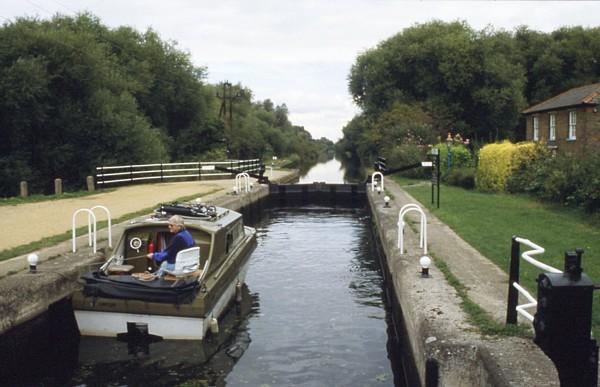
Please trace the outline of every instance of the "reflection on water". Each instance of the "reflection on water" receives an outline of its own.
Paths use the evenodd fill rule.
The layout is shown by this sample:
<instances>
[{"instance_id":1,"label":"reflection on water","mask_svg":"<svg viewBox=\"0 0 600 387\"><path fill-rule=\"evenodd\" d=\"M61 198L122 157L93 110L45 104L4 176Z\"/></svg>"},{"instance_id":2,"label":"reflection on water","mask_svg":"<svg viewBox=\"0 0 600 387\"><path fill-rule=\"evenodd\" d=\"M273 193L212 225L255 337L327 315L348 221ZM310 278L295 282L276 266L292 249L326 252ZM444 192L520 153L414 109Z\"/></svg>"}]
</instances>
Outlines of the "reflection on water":
<instances>
[{"instance_id":1,"label":"reflection on water","mask_svg":"<svg viewBox=\"0 0 600 387\"><path fill-rule=\"evenodd\" d=\"M251 341L247 328L248 317L259 304L257 294L250 294L245 286L240 304L236 304L220 321L220 333L210 335L203 341L178 341L172 340L146 344L125 343L111 338L82 337L79 349L79 366L73 376L69 385L90 386L118 385L123 386L171 386L185 384L196 386L225 386L224 378L233 368L239 358L243 356Z\"/></svg>"},{"instance_id":2,"label":"reflection on water","mask_svg":"<svg viewBox=\"0 0 600 387\"><path fill-rule=\"evenodd\" d=\"M387 337L384 306L382 299L382 283L364 213L347 212L282 210L273 212L270 218L259 222L259 243L253 255L247 281L253 291L260 294L261 306L249 318L248 327L253 343L226 379L228 385L273 386L301 385L308 386L394 386L393 374L386 349Z\"/></svg>"},{"instance_id":3,"label":"reflection on water","mask_svg":"<svg viewBox=\"0 0 600 387\"><path fill-rule=\"evenodd\" d=\"M321 182L341 184L346 183L345 177L345 168L343 167L341 162L334 158L326 162L315 165L304 175L300 177L299 183L306 183Z\"/></svg>"}]
</instances>

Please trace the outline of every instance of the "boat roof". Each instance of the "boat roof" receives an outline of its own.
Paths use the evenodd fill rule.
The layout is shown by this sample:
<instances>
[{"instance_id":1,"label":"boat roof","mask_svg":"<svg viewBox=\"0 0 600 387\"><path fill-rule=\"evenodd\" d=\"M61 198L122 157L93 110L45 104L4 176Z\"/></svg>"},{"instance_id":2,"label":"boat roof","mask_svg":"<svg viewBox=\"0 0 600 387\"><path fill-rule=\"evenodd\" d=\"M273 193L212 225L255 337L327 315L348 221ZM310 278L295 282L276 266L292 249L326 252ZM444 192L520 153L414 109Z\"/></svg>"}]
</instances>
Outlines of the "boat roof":
<instances>
[{"instance_id":1,"label":"boat roof","mask_svg":"<svg viewBox=\"0 0 600 387\"><path fill-rule=\"evenodd\" d=\"M202 206L182 204L169 204L162 205L150 216L146 215L132 219L127 225L127 229L156 225L157 226L166 226L170 217L176 214L183 216L185 227L198 228L210 232L214 232L242 216L241 214L235 211L221 207L213 206ZM193 210L186 214L182 213L179 209L189 209Z\"/></svg>"}]
</instances>

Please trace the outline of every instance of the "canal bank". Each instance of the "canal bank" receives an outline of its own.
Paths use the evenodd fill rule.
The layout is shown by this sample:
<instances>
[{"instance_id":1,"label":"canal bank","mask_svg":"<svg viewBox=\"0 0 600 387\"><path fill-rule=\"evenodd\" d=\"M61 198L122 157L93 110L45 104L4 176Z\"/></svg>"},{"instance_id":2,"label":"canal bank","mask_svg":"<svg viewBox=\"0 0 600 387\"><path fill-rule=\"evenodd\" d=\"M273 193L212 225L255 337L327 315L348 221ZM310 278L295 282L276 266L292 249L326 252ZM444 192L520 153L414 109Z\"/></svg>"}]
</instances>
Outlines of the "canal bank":
<instances>
[{"instance_id":1,"label":"canal bank","mask_svg":"<svg viewBox=\"0 0 600 387\"><path fill-rule=\"evenodd\" d=\"M423 386L559 386L558 376L552 363L530 339L501 336L484 336L469 320L461 305L462 301L454 287L449 285L441 271L433 263L429 270L429 277L422 277L419 262L424 250L419 247L418 216L407 215L410 227L406 227L404 237L405 253L401 255L398 246L398 229L397 224L400 210L403 205L418 202L390 180L385 179L385 189L393 198L387 208L382 195L368 189L368 198L371 208L374 231L379 237L387 265L386 283L393 288L393 297L396 301L396 315L403 319L404 334L407 339L407 345L412 353L419 378ZM503 272L456 235L453 231L423 207L426 216L429 253L446 263L449 269L468 290L469 298L476 301L479 306L495 318L506 314L506 297L508 278Z\"/></svg>"},{"instance_id":2,"label":"canal bank","mask_svg":"<svg viewBox=\"0 0 600 387\"><path fill-rule=\"evenodd\" d=\"M78 287L78 280L81 274L98 265L109 252L107 230L98 230L98 252L94 254L88 244L87 235L76 238L77 252L73 254L71 239L53 246L36 251L41 260L36 273L27 272L27 255L19 256L0 263L0 326L0 335L25 322L47 311L50 306L67 297ZM268 185L259 185L254 180L252 191L247 193L232 194L233 179L220 181L198 182L196 188L202 184L219 185L219 190L203 197L204 202L231 209L237 210L270 194ZM298 180L298 171L277 171L273 179L274 182L283 183ZM112 238L115 243L119 238L126 222L112 226ZM86 208L100 203L90 203L88 196L77 206ZM139 210L139 203L134 203L129 211ZM148 186L147 195L153 195L152 186ZM52 219L38 219L37 222L52 222ZM73 212L66 212L63 216L70 219ZM182 195L177 191L173 195L172 200ZM126 196L125 200L132 202L132 198ZM32 222L31 227L35 227L36 222Z\"/></svg>"},{"instance_id":3,"label":"canal bank","mask_svg":"<svg viewBox=\"0 0 600 387\"><path fill-rule=\"evenodd\" d=\"M403 204L416 202L394 183L386 179L386 188L393 196L390 208L384 207L383 196L368 192L374 230L381 240L381 250L385 253L388 270L386 281L396 302L397 327L404 329L407 346L414 358L414 368L423 386L558 386L558 378L552 364L530 340L511 337L485 337L479 334L461 308L461 300L435 265L430 270L430 278L421 278L418 262L422 252L418 247L418 236L410 227L406 231L406 246L408 253L402 256L396 247L398 211ZM39 266L39 274L21 273L4 277L0 282L0 317L9 317L1 322L11 329L34 316L44 312L43 304L54 314L54 309L65 307L58 302L61 294L70 294L82 272L101 259L82 246L78 247L80 254L63 253L70 250L70 240L52 253L44 252L49 259ZM486 259L474 252L449 229L425 210L427 215L430 251L437 257L445 261L462 283L470 289L469 296L492 315L502 314L505 296L501 289L507 282L499 269L494 270ZM203 198L208 202L237 210L268 195L267 187L254 187L251 194L234 195L221 191ZM46 336L60 337L62 332L73 328L71 321L61 321L61 324L51 324L43 331ZM15 353L17 349L0 343L4 353ZM33 341L47 340L42 334ZM115 239L118 235L118 224L115 228ZM80 245L86 244L84 238L80 238Z\"/></svg>"}]
</instances>

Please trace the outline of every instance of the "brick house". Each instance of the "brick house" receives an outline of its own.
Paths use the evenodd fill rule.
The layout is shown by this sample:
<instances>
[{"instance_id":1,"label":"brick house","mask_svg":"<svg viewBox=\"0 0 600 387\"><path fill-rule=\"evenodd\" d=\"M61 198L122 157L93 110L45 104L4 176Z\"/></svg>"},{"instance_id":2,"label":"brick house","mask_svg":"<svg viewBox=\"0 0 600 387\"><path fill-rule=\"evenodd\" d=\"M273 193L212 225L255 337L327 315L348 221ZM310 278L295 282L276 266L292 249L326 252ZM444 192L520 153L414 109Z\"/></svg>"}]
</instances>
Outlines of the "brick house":
<instances>
[{"instance_id":1,"label":"brick house","mask_svg":"<svg viewBox=\"0 0 600 387\"><path fill-rule=\"evenodd\" d=\"M600 150L600 82L571 89L528 108L522 112L526 118L526 139L530 141L541 141L547 143L549 147L561 151L574 152L585 151L589 148L596 150Z\"/></svg>"}]
</instances>

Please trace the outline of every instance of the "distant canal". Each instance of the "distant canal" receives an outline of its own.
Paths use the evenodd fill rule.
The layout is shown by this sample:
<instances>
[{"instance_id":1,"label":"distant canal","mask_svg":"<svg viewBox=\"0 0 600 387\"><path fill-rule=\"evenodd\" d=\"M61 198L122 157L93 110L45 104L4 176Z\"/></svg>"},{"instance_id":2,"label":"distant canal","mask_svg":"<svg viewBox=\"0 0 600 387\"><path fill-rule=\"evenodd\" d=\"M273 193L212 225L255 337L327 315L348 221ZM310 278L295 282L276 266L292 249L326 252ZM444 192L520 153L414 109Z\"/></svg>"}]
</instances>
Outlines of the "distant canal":
<instances>
[{"instance_id":1,"label":"distant canal","mask_svg":"<svg viewBox=\"0 0 600 387\"><path fill-rule=\"evenodd\" d=\"M345 169L341 162L334 158L326 162L319 163L314 166L304 175L299 178L299 183L311 183L316 182L339 183L339 184L347 182L345 177L346 173Z\"/></svg>"},{"instance_id":2,"label":"distant canal","mask_svg":"<svg viewBox=\"0 0 600 387\"><path fill-rule=\"evenodd\" d=\"M77 358L70 364L44 365L56 373L28 384L38 386L178 386L406 386L396 353L398 349L390 317L383 300L383 279L367 213L365 209L292 208L269 208L268 203L256 218L246 222L257 228L258 246L252 255L242 304L233 307L221 323L220 334L211 336L203 343L170 341L138 345L123 343L114 339L82 338L71 357ZM331 162L315 167L312 176L319 170L331 175L307 178L328 182L332 175L343 176L343 169Z\"/></svg>"}]
</instances>

